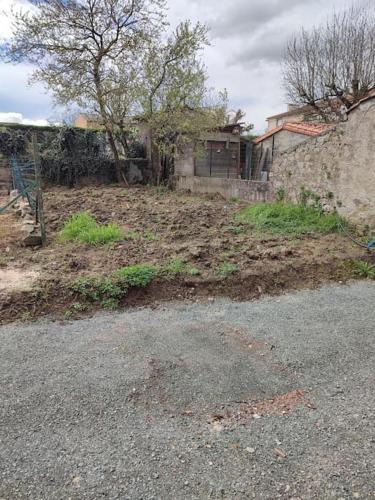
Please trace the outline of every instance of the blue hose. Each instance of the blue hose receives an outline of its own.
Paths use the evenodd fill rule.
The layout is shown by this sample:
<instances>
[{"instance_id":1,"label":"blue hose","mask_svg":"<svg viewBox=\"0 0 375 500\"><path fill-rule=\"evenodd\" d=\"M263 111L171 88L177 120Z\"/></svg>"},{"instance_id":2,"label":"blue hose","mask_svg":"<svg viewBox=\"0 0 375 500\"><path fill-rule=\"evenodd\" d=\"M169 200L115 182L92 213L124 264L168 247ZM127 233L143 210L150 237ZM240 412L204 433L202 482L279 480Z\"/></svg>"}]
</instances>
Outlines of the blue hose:
<instances>
[{"instance_id":1,"label":"blue hose","mask_svg":"<svg viewBox=\"0 0 375 500\"><path fill-rule=\"evenodd\" d=\"M371 242L367 245L368 250L369 249L375 248L375 240Z\"/></svg>"}]
</instances>

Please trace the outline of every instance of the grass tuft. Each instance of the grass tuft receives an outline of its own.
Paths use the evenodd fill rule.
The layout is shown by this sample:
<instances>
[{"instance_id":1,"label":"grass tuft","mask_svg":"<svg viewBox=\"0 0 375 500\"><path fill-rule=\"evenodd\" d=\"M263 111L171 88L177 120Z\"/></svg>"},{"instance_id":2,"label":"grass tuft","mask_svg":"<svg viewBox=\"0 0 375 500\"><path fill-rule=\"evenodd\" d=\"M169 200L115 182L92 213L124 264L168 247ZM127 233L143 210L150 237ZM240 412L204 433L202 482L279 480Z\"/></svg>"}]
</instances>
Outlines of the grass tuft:
<instances>
[{"instance_id":1,"label":"grass tuft","mask_svg":"<svg viewBox=\"0 0 375 500\"><path fill-rule=\"evenodd\" d=\"M313 207L288 203L264 203L250 206L240 210L235 216L236 222L246 225L250 225L263 232L278 234L290 234L299 235L311 233L316 233L325 234L333 232L339 232L341 226L347 226L346 221L336 213L331 213L327 214Z\"/></svg>"},{"instance_id":2,"label":"grass tuft","mask_svg":"<svg viewBox=\"0 0 375 500\"><path fill-rule=\"evenodd\" d=\"M86 212L83 212L72 215L68 221L66 221L60 234L63 240L70 241L76 241L93 245L101 245L121 240L123 237L121 230L116 224L99 225L93 216Z\"/></svg>"},{"instance_id":3,"label":"grass tuft","mask_svg":"<svg viewBox=\"0 0 375 500\"><path fill-rule=\"evenodd\" d=\"M167 264L162 267L160 271L160 274L168 279L172 279L180 275L196 276L200 275L200 270L197 268L188 264L187 264L185 260L180 258L177 258L172 260Z\"/></svg>"},{"instance_id":4,"label":"grass tuft","mask_svg":"<svg viewBox=\"0 0 375 500\"><path fill-rule=\"evenodd\" d=\"M216 271L216 274L221 278L226 278L234 274L238 271L238 266L234 264L226 262L224 262L219 265Z\"/></svg>"},{"instance_id":5,"label":"grass tuft","mask_svg":"<svg viewBox=\"0 0 375 500\"><path fill-rule=\"evenodd\" d=\"M369 279L375 279L375 265L369 263L364 261L357 260L352 262L352 268L355 274L358 276Z\"/></svg>"}]
</instances>

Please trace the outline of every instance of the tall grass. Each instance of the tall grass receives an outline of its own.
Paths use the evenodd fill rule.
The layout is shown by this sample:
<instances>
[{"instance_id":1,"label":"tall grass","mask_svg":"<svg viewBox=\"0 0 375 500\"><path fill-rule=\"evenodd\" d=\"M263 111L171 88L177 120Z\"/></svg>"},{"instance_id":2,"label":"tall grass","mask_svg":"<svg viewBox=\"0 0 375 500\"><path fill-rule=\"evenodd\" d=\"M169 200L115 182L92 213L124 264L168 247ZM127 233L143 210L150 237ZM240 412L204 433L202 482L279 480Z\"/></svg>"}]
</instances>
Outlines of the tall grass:
<instances>
[{"instance_id":1,"label":"tall grass","mask_svg":"<svg viewBox=\"0 0 375 500\"><path fill-rule=\"evenodd\" d=\"M60 234L62 239L68 241L76 241L86 243L93 245L100 245L121 240L123 236L121 229L115 224L99 225L93 216L86 212L82 212L73 215L66 221Z\"/></svg>"},{"instance_id":2,"label":"tall grass","mask_svg":"<svg viewBox=\"0 0 375 500\"><path fill-rule=\"evenodd\" d=\"M283 203L265 203L247 207L239 211L235 217L237 223L248 224L261 231L268 233L302 235L300 234L316 233L325 234L333 232L339 232L341 227L346 225L346 221L336 213L326 213L313 207L307 206L301 204Z\"/></svg>"}]
</instances>

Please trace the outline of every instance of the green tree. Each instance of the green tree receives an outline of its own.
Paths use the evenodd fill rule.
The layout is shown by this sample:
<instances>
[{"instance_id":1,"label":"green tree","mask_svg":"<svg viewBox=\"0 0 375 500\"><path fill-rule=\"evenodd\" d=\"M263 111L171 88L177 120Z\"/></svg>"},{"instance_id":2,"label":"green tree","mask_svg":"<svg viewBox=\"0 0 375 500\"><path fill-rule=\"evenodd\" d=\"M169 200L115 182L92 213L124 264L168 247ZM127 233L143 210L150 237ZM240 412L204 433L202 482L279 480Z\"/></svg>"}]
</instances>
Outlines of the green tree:
<instances>
[{"instance_id":1,"label":"green tree","mask_svg":"<svg viewBox=\"0 0 375 500\"><path fill-rule=\"evenodd\" d=\"M227 104L227 92L221 92L217 94L206 86L207 78L206 70L199 57L199 53L208 43L206 26L199 23L193 25L187 21L178 25L176 29L164 44L150 45L143 62L144 73L142 83L141 98L142 116L150 126L153 144L160 158L164 156L173 161L177 154L182 151L187 144L196 145L205 133L213 130L225 124L225 120ZM160 162L156 178L160 179L161 167Z\"/></svg>"},{"instance_id":2,"label":"green tree","mask_svg":"<svg viewBox=\"0 0 375 500\"><path fill-rule=\"evenodd\" d=\"M115 124L107 105L108 93L112 92L114 74L118 73L117 64L123 64L127 61L133 62L135 55L147 41L158 38L165 27L165 0L30 0L34 8L27 10L13 10L12 15L14 36L4 49L5 59L17 62L26 61L36 66L33 76L34 80L44 82L58 103L70 105L74 103L85 109L94 111L99 115L108 135L109 143L115 159L118 180L121 181L121 166L118 149L115 139Z\"/></svg>"},{"instance_id":3,"label":"green tree","mask_svg":"<svg viewBox=\"0 0 375 500\"><path fill-rule=\"evenodd\" d=\"M65 105L76 104L85 110L96 114L105 128L115 161L118 180L122 180L120 141L126 154L128 148L127 139L134 123L134 115L142 116L151 126L154 144L162 153L174 154L177 143L189 137L191 141L203 131L223 124L222 113L225 99L209 100L209 91L206 87L207 74L200 61L200 52L207 44L207 28L199 23L183 22L167 37L168 25L165 21L165 0L32 0L33 9L26 11L13 11L13 37L3 51L7 60L15 62L27 61L36 66L32 79L44 82L58 103Z\"/></svg>"}]
</instances>

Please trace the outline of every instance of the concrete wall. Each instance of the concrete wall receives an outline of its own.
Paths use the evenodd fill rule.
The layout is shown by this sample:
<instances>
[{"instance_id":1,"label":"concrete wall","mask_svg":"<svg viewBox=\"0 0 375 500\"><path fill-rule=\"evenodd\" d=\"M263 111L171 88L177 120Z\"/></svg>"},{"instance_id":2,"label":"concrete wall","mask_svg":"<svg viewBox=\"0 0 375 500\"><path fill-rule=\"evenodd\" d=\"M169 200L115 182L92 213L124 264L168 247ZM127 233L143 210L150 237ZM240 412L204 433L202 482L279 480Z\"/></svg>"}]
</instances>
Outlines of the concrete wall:
<instances>
[{"instance_id":1,"label":"concrete wall","mask_svg":"<svg viewBox=\"0 0 375 500\"><path fill-rule=\"evenodd\" d=\"M176 175L187 176L194 176L195 170L195 163L194 148L192 144L185 146L182 152L180 152L178 156L175 160L175 167L174 167Z\"/></svg>"},{"instance_id":2,"label":"concrete wall","mask_svg":"<svg viewBox=\"0 0 375 500\"><path fill-rule=\"evenodd\" d=\"M375 225L375 98L364 102L348 115L348 121L339 125L335 129L315 138L310 138L300 145L280 154L274 161L270 177L275 190L283 188L288 199L298 202L302 186L321 196L327 206L336 207L341 214L355 221Z\"/></svg>"},{"instance_id":3,"label":"concrete wall","mask_svg":"<svg viewBox=\"0 0 375 500\"><path fill-rule=\"evenodd\" d=\"M228 199L232 197L236 197L242 200L253 202L258 202L271 201L273 198L272 185L268 182L262 182L231 179L227 179L208 177L175 176L174 181L174 186L176 190L188 190L193 193L214 194L219 194Z\"/></svg>"}]
</instances>

